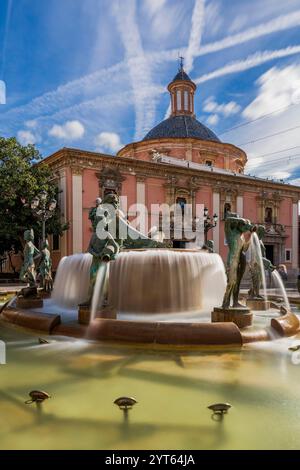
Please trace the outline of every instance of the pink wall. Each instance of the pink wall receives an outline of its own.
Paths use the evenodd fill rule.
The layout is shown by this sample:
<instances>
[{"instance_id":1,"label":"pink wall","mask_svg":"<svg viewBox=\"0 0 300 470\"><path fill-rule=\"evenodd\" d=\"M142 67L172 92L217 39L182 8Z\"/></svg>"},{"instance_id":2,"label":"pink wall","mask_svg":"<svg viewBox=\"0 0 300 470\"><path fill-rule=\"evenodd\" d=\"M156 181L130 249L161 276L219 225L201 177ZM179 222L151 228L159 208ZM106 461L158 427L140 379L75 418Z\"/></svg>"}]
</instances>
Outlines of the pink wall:
<instances>
[{"instance_id":1,"label":"pink wall","mask_svg":"<svg viewBox=\"0 0 300 470\"><path fill-rule=\"evenodd\" d=\"M243 217L250 220L253 224L259 221L259 218L258 203L256 198L258 193L246 192L244 194L244 208Z\"/></svg>"},{"instance_id":2,"label":"pink wall","mask_svg":"<svg viewBox=\"0 0 300 470\"><path fill-rule=\"evenodd\" d=\"M127 196L127 210L128 210L130 206L136 203L137 196L136 193L136 177L133 175L125 175L126 179L122 183L122 196Z\"/></svg>"}]
</instances>

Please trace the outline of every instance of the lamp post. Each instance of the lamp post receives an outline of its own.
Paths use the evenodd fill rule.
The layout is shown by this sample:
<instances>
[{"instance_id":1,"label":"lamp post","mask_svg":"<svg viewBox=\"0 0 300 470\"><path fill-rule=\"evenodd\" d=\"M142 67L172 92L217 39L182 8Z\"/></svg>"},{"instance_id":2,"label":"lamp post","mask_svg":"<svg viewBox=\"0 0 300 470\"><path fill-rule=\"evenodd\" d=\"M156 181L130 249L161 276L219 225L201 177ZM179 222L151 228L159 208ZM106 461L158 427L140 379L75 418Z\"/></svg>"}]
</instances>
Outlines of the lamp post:
<instances>
[{"instance_id":1,"label":"lamp post","mask_svg":"<svg viewBox=\"0 0 300 470\"><path fill-rule=\"evenodd\" d=\"M216 213L214 214L212 220L210 216L209 217L209 212L207 208L205 206L204 211L204 236L205 244L207 243L208 239L208 234L209 230L216 227L218 220L218 216Z\"/></svg>"},{"instance_id":2,"label":"lamp post","mask_svg":"<svg viewBox=\"0 0 300 470\"><path fill-rule=\"evenodd\" d=\"M52 217L57 206L57 202L55 199L51 199L49 203L48 201L47 203L48 195L47 191L42 190L38 196L34 197L30 204L30 207L34 216L39 219L42 225L42 242L45 242L46 236L46 231L45 229L46 225L46 221Z\"/></svg>"}]
</instances>

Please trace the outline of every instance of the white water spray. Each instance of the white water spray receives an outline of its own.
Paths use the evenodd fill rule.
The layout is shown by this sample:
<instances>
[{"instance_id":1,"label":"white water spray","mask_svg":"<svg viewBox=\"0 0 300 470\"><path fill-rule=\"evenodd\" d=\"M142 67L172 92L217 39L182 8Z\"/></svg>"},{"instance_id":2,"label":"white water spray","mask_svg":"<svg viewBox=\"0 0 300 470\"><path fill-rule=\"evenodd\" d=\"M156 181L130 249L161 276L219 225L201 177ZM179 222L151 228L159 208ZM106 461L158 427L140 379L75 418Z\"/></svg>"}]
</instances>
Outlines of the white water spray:
<instances>
[{"instance_id":1,"label":"white water spray","mask_svg":"<svg viewBox=\"0 0 300 470\"><path fill-rule=\"evenodd\" d=\"M282 297L283 299L284 305L289 311L290 309L290 304L287 295L286 290L280 275L277 270L274 270L272 273L272 278L276 287L276 294Z\"/></svg>"},{"instance_id":2,"label":"white water spray","mask_svg":"<svg viewBox=\"0 0 300 470\"><path fill-rule=\"evenodd\" d=\"M51 297L57 305L66 308L77 308L79 304L87 300L89 285L89 273L92 260L92 255L88 253L84 254L77 254L62 258L58 267L55 279L53 292Z\"/></svg>"},{"instance_id":3,"label":"white water spray","mask_svg":"<svg viewBox=\"0 0 300 470\"><path fill-rule=\"evenodd\" d=\"M101 308L104 298L106 292L107 294L108 283L109 267L109 263L103 262L100 266L97 273L95 285L92 299L90 323L96 318L97 311L100 306Z\"/></svg>"},{"instance_id":4,"label":"white water spray","mask_svg":"<svg viewBox=\"0 0 300 470\"><path fill-rule=\"evenodd\" d=\"M112 263L110 267L109 294L109 302L119 313L169 313L199 311L221 305L226 286L226 276L223 262L219 254L212 254L199 250L174 250L161 249L157 250L143 250L125 251L119 254L117 260Z\"/></svg>"},{"instance_id":5,"label":"white water spray","mask_svg":"<svg viewBox=\"0 0 300 470\"><path fill-rule=\"evenodd\" d=\"M265 270L263 262L263 257L262 257L260 241L256 232L253 232L251 237L250 246L250 263L253 264L258 264L261 272L263 294L265 302L268 300L267 293L266 283Z\"/></svg>"}]
</instances>

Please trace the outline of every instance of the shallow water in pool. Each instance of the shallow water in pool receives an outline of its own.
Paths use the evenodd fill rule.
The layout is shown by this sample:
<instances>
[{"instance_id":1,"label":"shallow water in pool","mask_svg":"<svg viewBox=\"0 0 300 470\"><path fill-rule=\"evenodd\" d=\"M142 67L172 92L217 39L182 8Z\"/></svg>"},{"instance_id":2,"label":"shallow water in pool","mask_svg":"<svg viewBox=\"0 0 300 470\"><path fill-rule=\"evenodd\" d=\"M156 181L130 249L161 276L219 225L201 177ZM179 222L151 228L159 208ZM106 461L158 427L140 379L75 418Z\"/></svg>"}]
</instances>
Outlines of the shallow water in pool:
<instances>
[{"instance_id":1,"label":"shallow water in pool","mask_svg":"<svg viewBox=\"0 0 300 470\"><path fill-rule=\"evenodd\" d=\"M204 349L187 352L183 350L149 350L138 347L90 343L62 338L48 338L52 343L39 346L38 336L14 330L0 325L0 338L7 343L7 365L0 365L0 414L1 418L0 437L0 449L7 449L295 449L300 448L300 353L292 353L287 347L300 343L300 337L246 346L242 349ZM135 397L139 402L129 413L129 423L123 422L123 413L113 403L116 398L123 395ZM213 420L207 406L216 402L230 402L233 407L221 422ZM46 390L51 396L38 412L34 404L26 405L28 394L33 389Z\"/></svg>"}]
</instances>

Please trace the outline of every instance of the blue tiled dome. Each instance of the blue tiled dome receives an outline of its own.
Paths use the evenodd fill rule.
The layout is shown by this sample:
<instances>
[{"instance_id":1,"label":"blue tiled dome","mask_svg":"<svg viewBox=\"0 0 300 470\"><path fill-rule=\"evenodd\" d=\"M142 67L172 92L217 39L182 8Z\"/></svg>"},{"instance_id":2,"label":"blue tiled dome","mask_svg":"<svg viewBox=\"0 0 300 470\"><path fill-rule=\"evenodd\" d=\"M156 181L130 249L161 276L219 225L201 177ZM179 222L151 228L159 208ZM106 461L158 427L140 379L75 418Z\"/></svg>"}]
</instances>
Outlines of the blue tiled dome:
<instances>
[{"instance_id":1,"label":"blue tiled dome","mask_svg":"<svg viewBox=\"0 0 300 470\"><path fill-rule=\"evenodd\" d=\"M190 77L188 75L183 69L183 68L179 70L179 71L174 78L172 82L173 82L181 80L187 81L191 81Z\"/></svg>"},{"instance_id":2,"label":"blue tiled dome","mask_svg":"<svg viewBox=\"0 0 300 470\"><path fill-rule=\"evenodd\" d=\"M177 115L169 118L163 121L152 129L148 133L143 140L149 140L163 138L191 138L211 141L220 142L217 136L208 128L192 116L181 115Z\"/></svg>"}]
</instances>

